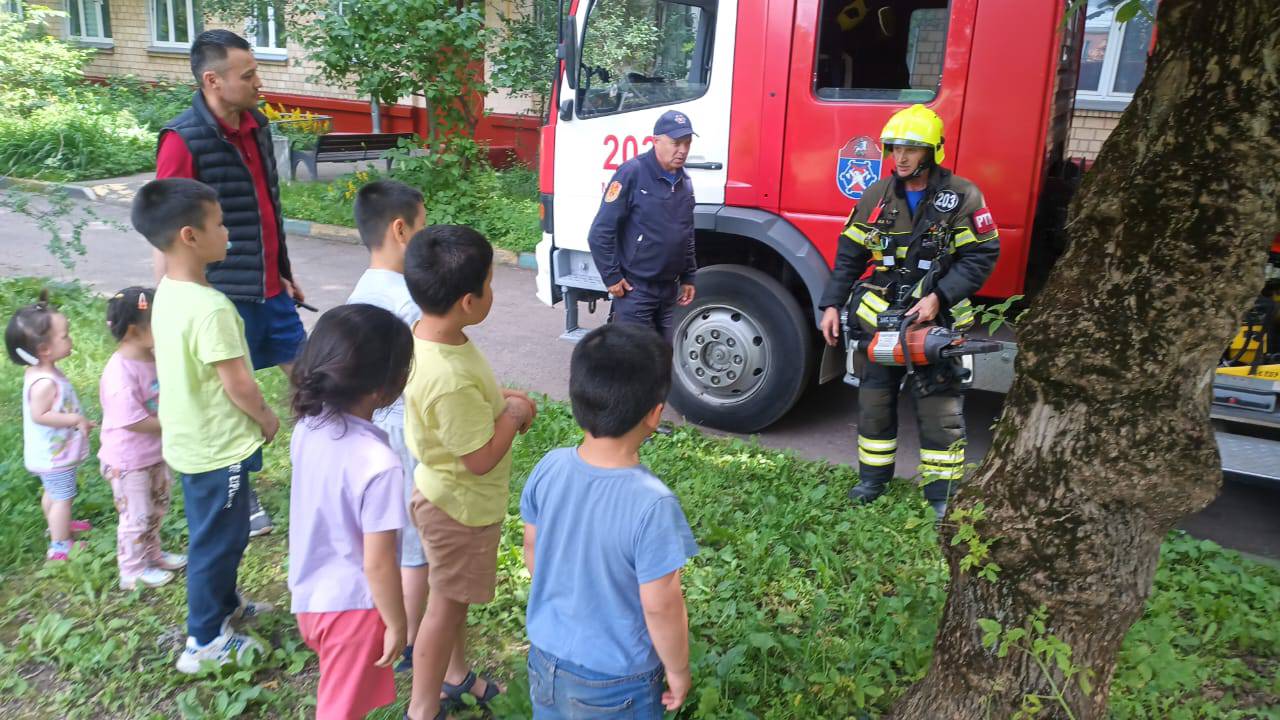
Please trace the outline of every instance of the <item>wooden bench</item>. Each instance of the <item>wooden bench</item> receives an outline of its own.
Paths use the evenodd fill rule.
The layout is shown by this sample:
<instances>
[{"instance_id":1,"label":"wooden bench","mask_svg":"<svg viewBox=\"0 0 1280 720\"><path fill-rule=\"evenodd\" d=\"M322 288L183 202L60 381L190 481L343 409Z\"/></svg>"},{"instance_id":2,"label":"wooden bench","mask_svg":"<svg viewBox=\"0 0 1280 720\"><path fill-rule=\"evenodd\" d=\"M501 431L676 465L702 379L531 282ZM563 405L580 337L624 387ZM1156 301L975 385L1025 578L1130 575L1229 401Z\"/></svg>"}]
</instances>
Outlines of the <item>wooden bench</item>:
<instances>
[{"instance_id":1,"label":"wooden bench","mask_svg":"<svg viewBox=\"0 0 1280 720\"><path fill-rule=\"evenodd\" d=\"M397 147L402 139L412 139L415 134L408 132L400 133L330 133L319 136L314 150L290 149L290 180L296 179L296 168L299 163L304 163L311 172L313 180L318 178L317 164L323 162L348 162L379 159L386 151ZM387 159L387 167L390 171L391 161Z\"/></svg>"}]
</instances>

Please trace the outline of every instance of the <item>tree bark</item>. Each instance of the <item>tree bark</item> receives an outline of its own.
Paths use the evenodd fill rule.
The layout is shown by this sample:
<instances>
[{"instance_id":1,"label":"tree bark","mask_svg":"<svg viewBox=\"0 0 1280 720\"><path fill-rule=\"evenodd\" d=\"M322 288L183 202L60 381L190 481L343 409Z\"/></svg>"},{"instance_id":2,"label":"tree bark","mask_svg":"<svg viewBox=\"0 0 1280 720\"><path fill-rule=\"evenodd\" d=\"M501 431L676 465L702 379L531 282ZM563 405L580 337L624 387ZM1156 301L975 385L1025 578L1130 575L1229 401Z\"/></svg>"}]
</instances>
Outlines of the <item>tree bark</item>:
<instances>
[{"instance_id":1,"label":"tree bark","mask_svg":"<svg viewBox=\"0 0 1280 720\"><path fill-rule=\"evenodd\" d=\"M1260 287L1268 244L1280 225L1280 4L1273 0L1164 0L1159 6L1157 46L1140 87L1073 203L1068 229L1072 243L1022 324L1016 376L989 454L952 507L964 509L985 503L986 520L976 525L981 537L992 540L991 559L1001 567L995 582L958 569L967 547L950 545L956 526L943 526L941 542L951 571L951 585L929 673L899 700L890 716L914 720L1009 718L1028 695L1053 696L1059 687L1072 715L1050 699L1041 717L1104 718L1118 649L1130 626L1140 617L1151 587L1162 540L1180 519L1211 502L1221 483L1219 459L1208 417L1213 367ZM1047 673L1019 649L1002 658L982 645L979 619L994 619L1007 628L1020 626L1042 605L1047 611L1046 631L1071 646L1075 663L1093 673L1091 693L1053 669Z\"/></svg>"}]
</instances>

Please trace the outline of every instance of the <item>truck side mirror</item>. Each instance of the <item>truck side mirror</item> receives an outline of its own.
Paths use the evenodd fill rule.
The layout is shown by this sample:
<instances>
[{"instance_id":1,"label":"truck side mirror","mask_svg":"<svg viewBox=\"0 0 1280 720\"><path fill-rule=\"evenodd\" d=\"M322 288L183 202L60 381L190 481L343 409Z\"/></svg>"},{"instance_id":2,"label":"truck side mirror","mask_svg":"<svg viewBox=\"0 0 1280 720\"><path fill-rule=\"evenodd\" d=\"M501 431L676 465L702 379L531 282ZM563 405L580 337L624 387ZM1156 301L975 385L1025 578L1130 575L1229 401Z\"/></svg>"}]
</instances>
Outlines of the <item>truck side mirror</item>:
<instances>
[{"instance_id":1,"label":"truck side mirror","mask_svg":"<svg viewBox=\"0 0 1280 720\"><path fill-rule=\"evenodd\" d=\"M578 70L576 20L572 17L566 17L561 28L561 40L557 48L557 58L564 62L565 77L570 88L577 89Z\"/></svg>"},{"instance_id":2,"label":"truck side mirror","mask_svg":"<svg viewBox=\"0 0 1280 720\"><path fill-rule=\"evenodd\" d=\"M562 121L570 121L573 117L573 99L567 99L562 101L559 107L559 119Z\"/></svg>"}]
</instances>

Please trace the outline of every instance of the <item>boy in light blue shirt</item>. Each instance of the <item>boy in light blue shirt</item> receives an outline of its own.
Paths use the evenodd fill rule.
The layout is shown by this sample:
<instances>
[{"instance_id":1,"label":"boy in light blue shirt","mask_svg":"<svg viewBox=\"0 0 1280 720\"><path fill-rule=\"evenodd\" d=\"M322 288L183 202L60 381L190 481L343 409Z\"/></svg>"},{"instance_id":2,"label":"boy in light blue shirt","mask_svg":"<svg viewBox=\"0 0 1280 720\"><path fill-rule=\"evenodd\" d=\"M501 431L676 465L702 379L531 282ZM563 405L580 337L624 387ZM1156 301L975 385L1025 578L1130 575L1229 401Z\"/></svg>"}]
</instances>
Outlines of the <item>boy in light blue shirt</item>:
<instances>
[{"instance_id":1,"label":"boy in light blue shirt","mask_svg":"<svg viewBox=\"0 0 1280 720\"><path fill-rule=\"evenodd\" d=\"M658 719L682 705L690 689L688 621L680 580L681 570L698 549L676 495L639 462L638 448L657 428L671 380L671 348L654 330L640 325L610 324L592 331L577 344L570 364L570 392L574 416L586 433L580 447L555 449L543 458L528 479L521 497L525 562L533 578L527 611L527 630L531 644L528 669L535 720L609 716L626 707L631 717Z\"/></svg>"}]
</instances>

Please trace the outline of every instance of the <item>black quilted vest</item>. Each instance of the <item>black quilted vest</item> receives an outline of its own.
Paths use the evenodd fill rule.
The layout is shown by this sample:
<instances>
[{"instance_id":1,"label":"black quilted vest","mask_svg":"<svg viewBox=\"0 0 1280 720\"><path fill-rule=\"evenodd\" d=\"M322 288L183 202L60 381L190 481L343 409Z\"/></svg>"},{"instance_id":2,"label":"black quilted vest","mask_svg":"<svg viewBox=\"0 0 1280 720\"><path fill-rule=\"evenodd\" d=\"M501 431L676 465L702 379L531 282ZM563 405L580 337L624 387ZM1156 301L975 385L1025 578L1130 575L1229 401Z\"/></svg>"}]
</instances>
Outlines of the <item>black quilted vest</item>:
<instances>
[{"instance_id":1,"label":"black quilted vest","mask_svg":"<svg viewBox=\"0 0 1280 720\"><path fill-rule=\"evenodd\" d=\"M160 134L161 140L168 131L178 134L191 154L196 179L214 188L217 193L229 234L229 245L226 260L208 265L205 273L211 285L235 301L263 302L265 291L264 252L262 244L259 202L251 175L238 149L226 138L200 92L195 92L191 107L165 125ZM292 279L285 243L285 236L279 194L279 183L268 118L256 111L251 111L259 126L254 133L260 155L264 162L271 203L274 208L279 242L279 273L283 279Z\"/></svg>"}]
</instances>

